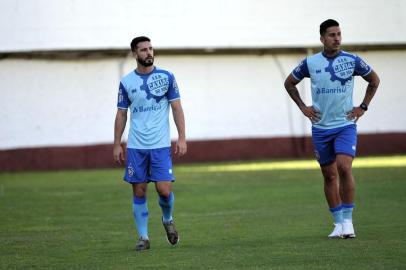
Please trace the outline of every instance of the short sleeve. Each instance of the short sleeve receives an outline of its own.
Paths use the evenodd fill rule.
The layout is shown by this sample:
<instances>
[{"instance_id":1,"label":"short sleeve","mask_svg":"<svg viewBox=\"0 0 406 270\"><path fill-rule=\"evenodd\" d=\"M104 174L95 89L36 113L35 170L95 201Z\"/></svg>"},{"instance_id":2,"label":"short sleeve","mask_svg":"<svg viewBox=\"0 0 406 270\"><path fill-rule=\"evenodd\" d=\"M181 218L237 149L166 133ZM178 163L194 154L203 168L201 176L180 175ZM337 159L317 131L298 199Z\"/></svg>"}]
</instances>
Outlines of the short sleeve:
<instances>
[{"instance_id":1,"label":"short sleeve","mask_svg":"<svg viewBox=\"0 0 406 270\"><path fill-rule=\"evenodd\" d=\"M130 106L131 103L128 97L128 93L123 84L120 82L118 94L117 104L117 108L126 109Z\"/></svg>"},{"instance_id":2,"label":"short sleeve","mask_svg":"<svg viewBox=\"0 0 406 270\"><path fill-rule=\"evenodd\" d=\"M180 95L177 83L175 78L173 74L172 73L170 77L169 88L167 92L167 97L169 101L176 100L176 99L180 99Z\"/></svg>"},{"instance_id":3,"label":"short sleeve","mask_svg":"<svg viewBox=\"0 0 406 270\"><path fill-rule=\"evenodd\" d=\"M372 70L373 69L358 56L356 56L355 61L355 66L354 75L357 76L365 76L369 74Z\"/></svg>"},{"instance_id":4,"label":"short sleeve","mask_svg":"<svg viewBox=\"0 0 406 270\"><path fill-rule=\"evenodd\" d=\"M294 78L300 81L304 78L306 77L310 77L309 71L307 63L307 58L303 59L300 64L293 70L291 74L292 74Z\"/></svg>"}]
</instances>

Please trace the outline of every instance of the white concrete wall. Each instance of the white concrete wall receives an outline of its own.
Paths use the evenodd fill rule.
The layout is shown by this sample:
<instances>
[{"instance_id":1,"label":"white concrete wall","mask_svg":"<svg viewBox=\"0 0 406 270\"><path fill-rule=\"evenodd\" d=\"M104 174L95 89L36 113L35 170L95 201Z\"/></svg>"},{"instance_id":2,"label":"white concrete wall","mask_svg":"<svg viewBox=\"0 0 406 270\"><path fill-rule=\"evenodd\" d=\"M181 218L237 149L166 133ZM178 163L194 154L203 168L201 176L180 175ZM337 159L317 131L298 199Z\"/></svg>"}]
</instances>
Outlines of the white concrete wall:
<instances>
[{"instance_id":1,"label":"white concrete wall","mask_svg":"<svg viewBox=\"0 0 406 270\"><path fill-rule=\"evenodd\" d=\"M345 30L345 44L387 44L406 43L406 0L343 0L337 1L315 0L308 1L296 0L169 0L142 1L138 0L117 0L113 1L99 0L0 0L0 52L56 50L127 48L131 37L143 34L149 36L155 41L157 48L222 48L245 47L305 47L319 45L318 24L328 18L336 18Z\"/></svg>"},{"instance_id":2,"label":"white concrete wall","mask_svg":"<svg viewBox=\"0 0 406 270\"><path fill-rule=\"evenodd\" d=\"M110 58L98 60L75 59L71 60L42 60L6 59L0 60L0 149L62 145L80 145L112 142L117 90L121 67L128 72L136 66L133 59ZM290 99L282 86L284 78L305 55L290 54L288 55L218 55L200 56L156 56L156 64L174 72L179 84L186 116L188 138L193 140L212 139L289 136L309 135L310 126ZM406 132L406 109L404 105L406 98L404 68L406 60L406 50L400 51L365 52L360 54L377 72L381 78L381 85L367 113L359 122L360 133ZM359 104L365 92L366 84L358 76L354 98L355 104ZM310 96L308 80L298 86L307 101ZM176 134L173 124L172 137Z\"/></svg>"},{"instance_id":3,"label":"white concrete wall","mask_svg":"<svg viewBox=\"0 0 406 270\"><path fill-rule=\"evenodd\" d=\"M117 86L118 69L116 60L84 61L54 61L32 60L2 60L0 64L1 100L0 125L0 140L2 148L12 147L27 146L90 144L109 141L111 137L111 127L114 116L115 109L112 103L116 95L114 90Z\"/></svg>"}]
</instances>

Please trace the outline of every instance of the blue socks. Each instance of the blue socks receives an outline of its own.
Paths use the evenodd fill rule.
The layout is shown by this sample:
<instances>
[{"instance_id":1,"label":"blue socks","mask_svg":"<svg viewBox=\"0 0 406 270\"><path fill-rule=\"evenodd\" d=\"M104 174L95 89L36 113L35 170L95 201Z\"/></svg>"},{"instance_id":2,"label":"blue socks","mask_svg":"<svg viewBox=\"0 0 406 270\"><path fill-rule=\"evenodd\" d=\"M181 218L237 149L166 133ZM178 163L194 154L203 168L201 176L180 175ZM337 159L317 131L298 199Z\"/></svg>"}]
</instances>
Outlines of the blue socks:
<instances>
[{"instance_id":1,"label":"blue socks","mask_svg":"<svg viewBox=\"0 0 406 270\"><path fill-rule=\"evenodd\" d=\"M133 212L136 226L139 237L143 239L149 239L148 234L148 216L149 216L147 204L146 197L141 198L134 196L133 199ZM167 199L167 197L159 196L159 204L162 210L162 215L163 213L162 220L164 222L168 222L172 220L172 216L174 201L174 195L172 191Z\"/></svg>"},{"instance_id":2,"label":"blue socks","mask_svg":"<svg viewBox=\"0 0 406 270\"><path fill-rule=\"evenodd\" d=\"M163 218L163 222L168 222L172 220L173 219L172 215L174 202L174 195L172 191L167 199L167 197L159 196L159 204L161 207L163 215L162 220Z\"/></svg>"},{"instance_id":3,"label":"blue socks","mask_svg":"<svg viewBox=\"0 0 406 270\"><path fill-rule=\"evenodd\" d=\"M143 239L149 239L148 236L148 210L147 206L146 197L139 198L135 196L133 198L133 212L137 230L138 232L139 237Z\"/></svg>"},{"instance_id":4,"label":"blue socks","mask_svg":"<svg viewBox=\"0 0 406 270\"><path fill-rule=\"evenodd\" d=\"M334 219L334 223L337 224L339 224L343 222L343 216L342 205L338 205L337 207L329 209Z\"/></svg>"},{"instance_id":5,"label":"blue socks","mask_svg":"<svg viewBox=\"0 0 406 270\"><path fill-rule=\"evenodd\" d=\"M331 208L329 209L334 219L334 223L338 224L339 223L343 223L344 221L351 222L352 222L352 214L354 206L354 204L342 204L334 208Z\"/></svg>"},{"instance_id":6,"label":"blue socks","mask_svg":"<svg viewBox=\"0 0 406 270\"><path fill-rule=\"evenodd\" d=\"M354 204L342 204L342 208L343 218L344 221L348 221L352 222L352 211L353 213Z\"/></svg>"}]
</instances>

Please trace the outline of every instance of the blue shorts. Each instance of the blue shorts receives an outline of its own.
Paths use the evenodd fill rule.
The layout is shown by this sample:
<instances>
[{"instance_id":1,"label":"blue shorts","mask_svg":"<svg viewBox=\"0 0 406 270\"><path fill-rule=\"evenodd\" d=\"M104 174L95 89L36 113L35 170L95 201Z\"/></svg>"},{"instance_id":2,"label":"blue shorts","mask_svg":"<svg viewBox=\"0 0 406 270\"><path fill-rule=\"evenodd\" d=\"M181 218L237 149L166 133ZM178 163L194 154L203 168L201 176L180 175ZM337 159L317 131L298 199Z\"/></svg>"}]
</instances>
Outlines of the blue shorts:
<instances>
[{"instance_id":1,"label":"blue shorts","mask_svg":"<svg viewBox=\"0 0 406 270\"><path fill-rule=\"evenodd\" d=\"M312 138L316 157L320 165L326 165L335 161L337 154L345 154L350 156L355 157L357 140L357 130L355 124L345 126L331 129L323 129L312 127Z\"/></svg>"},{"instance_id":2,"label":"blue shorts","mask_svg":"<svg viewBox=\"0 0 406 270\"><path fill-rule=\"evenodd\" d=\"M166 148L150 149L135 149L127 148L127 159L124 180L130 183L138 183L166 181L174 181L175 179L172 172L171 147L164 147Z\"/></svg>"}]
</instances>

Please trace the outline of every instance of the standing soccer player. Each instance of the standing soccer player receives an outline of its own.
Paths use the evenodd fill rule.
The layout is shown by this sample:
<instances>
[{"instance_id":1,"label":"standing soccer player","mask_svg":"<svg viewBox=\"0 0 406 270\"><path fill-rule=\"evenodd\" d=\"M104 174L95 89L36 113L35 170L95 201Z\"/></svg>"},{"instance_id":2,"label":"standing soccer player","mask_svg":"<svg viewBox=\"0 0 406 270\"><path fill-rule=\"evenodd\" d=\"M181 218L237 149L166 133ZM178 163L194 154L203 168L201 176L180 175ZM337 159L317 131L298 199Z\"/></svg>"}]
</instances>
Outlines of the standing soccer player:
<instances>
[{"instance_id":1,"label":"standing soccer player","mask_svg":"<svg viewBox=\"0 0 406 270\"><path fill-rule=\"evenodd\" d=\"M139 239L136 245L136 251L150 249L150 242L148 234L148 212L146 195L148 182L154 182L156 190L159 195L159 204L162 210L162 221L167 237L168 242L172 245L177 245L179 238L173 219L174 195L172 191L172 183L174 179L172 168L169 122L169 111L171 106L178 134L175 152L178 156L184 155L187 150L185 135L185 121L178 88L174 75L168 71L154 66L154 52L149 38L144 36L133 38L131 45L132 53L137 62L137 68L125 76L120 81L114 132L114 148L113 152L114 160L121 165L124 161L124 154L121 144L121 138L127 122L127 110L130 109L130 127L127 146L127 156L124 180L132 185L133 195L133 212Z\"/></svg>"},{"instance_id":2,"label":"standing soccer player","mask_svg":"<svg viewBox=\"0 0 406 270\"><path fill-rule=\"evenodd\" d=\"M379 84L379 78L369 65L356 55L340 50L341 40L341 30L337 21L329 19L320 24L320 40L324 47L323 51L304 59L292 72L287 78L284 85L290 96L305 116L309 118L312 124L312 136L316 157L320 165L324 180L324 190L327 202L334 220L334 231L327 237L334 238L354 238L355 234L352 219L355 195L355 184L352 172L352 164L356 151L357 137L356 122L366 112ZM363 101L359 106L353 107L353 98L354 76L361 76L368 84ZM312 106L307 106L302 100L296 86L305 76L311 79Z\"/></svg>"}]
</instances>

